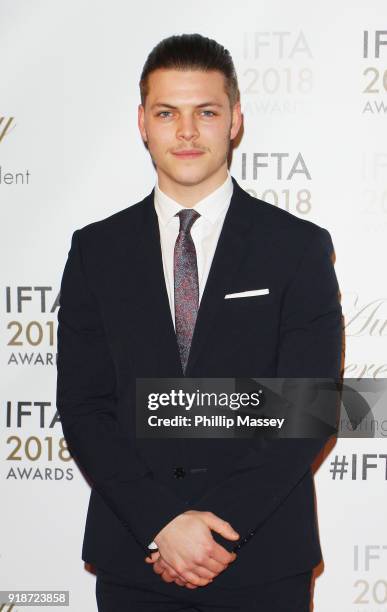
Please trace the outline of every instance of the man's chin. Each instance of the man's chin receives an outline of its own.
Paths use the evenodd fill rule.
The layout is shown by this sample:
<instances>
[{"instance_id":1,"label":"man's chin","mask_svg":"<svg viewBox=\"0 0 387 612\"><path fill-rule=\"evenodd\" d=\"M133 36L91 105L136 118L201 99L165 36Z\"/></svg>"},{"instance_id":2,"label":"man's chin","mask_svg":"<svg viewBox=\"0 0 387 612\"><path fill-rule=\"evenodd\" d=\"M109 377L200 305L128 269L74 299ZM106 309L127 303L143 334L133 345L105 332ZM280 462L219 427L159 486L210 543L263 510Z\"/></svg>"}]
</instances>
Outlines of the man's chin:
<instances>
[{"instance_id":1,"label":"man's chin","mask_svg":"<svg viewBox=\"0 0 387 612\"><path fill-rule=\"evenodd\" d=\"M211 175L211 173L201 172L194 172L178 172L170 173L170 179L179 184L183 186L193 186L203 182Z\"/></svg>"}]
</instances>

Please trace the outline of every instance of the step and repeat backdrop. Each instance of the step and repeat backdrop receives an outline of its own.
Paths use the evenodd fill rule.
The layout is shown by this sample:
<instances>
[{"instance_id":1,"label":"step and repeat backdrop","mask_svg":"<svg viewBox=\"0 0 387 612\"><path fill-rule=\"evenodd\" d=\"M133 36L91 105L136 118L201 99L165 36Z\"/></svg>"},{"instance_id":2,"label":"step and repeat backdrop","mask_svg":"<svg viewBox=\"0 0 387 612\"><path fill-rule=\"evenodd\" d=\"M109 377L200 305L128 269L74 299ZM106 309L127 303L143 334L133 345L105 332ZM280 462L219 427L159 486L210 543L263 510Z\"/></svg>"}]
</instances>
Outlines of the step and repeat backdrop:
<instances>
[{"instance_id":1,"label":"step and repeat backdrop","mask_svg":"<svg viewBox=\"0 0 387 612\"><path fill-rule=\"evenodd\" d=\"M387 257L387 17L385 1L370 0L366 3L328 0L319 5L305 1L247 0L237 3L201 0L183 5L176 0L164 4L152 0L137 6L126 1L58 0L0 0L0 200L1 230L0 555L0 590L69 590L71 611L95 611L95 576L80 558L89 487L67 451L55 405L57 316L60 282L74 230L137 202L151 191L157 176L137 128L140 72L149 52L164 36L195 31L217 40L231 51L238 74L244 120L244 134L234 153L230 172L248 193L329 229L333 240L345 322L345 378L387 379L387 294L385 268ZM320 535L325 563L314 572L314 612L385 612L387 608L387 536L386 527L387 487L387 421L380 420L376 437L341 438L328 451L315 476ZM18 604L0 609L19 612L28 607Z\"/></svg>"}]
</instances>

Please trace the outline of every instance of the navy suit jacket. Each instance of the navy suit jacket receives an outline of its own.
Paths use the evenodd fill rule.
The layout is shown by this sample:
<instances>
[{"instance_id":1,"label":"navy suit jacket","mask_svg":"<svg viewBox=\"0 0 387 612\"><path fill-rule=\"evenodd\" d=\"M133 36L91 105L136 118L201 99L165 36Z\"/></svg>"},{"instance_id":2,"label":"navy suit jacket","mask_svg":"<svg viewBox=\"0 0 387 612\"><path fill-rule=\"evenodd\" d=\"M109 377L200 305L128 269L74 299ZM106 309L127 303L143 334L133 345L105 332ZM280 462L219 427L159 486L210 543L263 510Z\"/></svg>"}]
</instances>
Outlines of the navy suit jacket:
<instances>
[{"instance_id":1,"label":"navy suit jacket","mask_svg":"<svg viewBox=\"0 0 387 612\"><path fill-rule=\"evenodd\" d=\"M82 551L83 560L109 571L117 570L142 583L162 580L144 560L148 544L173 517L189 509L210 510L230 523L242 536L235 561L216 578L218 586L243 586L313 568L322 558L317 526L311 464L323 448L327 439L163 439L137 439L135 433L135 385L137 377L184 377L164 279L158 222L151 191L143 200L100 221L74 231L62 278L58 316L57 406L68 447L91 486ZM186 377L318 377L338 379L340 375L342 319L338 285L332 261L333 247L329 231L247 194L232 176L234 189L200 305L186 372ZM224 299L225 294L269 287L270 293L246 298ZM214 534L215 539L230 550L235 543Z\"/></svg>"}]
</instances>

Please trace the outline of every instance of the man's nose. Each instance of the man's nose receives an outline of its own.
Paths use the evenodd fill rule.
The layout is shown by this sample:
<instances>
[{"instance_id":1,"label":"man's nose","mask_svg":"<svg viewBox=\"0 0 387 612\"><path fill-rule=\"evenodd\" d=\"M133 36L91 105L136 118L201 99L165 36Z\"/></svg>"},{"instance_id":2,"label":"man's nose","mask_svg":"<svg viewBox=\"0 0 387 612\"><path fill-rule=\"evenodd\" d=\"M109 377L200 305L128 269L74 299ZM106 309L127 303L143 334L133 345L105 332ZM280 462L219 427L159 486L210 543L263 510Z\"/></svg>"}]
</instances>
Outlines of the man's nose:
<instances>
[{"instance_id":1,"label":"man's nose","mask_svg":"<svg viewBox=\"0 0 387 612\"><path fill-rule=\"evenodd\" d=\"M199 134L198 129L196 123L195 118L191 116L182 116L179 121L177 132L177 137L182 137L186 139L189 139Z\"/></svg>"}]
</instances>

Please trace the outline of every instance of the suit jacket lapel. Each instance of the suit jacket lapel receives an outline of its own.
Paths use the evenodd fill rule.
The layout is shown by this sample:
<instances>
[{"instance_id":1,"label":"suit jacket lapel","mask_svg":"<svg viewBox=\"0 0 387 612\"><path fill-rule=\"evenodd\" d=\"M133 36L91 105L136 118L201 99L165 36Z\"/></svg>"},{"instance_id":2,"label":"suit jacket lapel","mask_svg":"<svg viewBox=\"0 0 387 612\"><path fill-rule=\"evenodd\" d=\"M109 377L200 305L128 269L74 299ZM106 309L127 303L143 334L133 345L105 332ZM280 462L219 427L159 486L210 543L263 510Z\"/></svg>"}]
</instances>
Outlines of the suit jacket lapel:
<instances>
[{"instance_id":1,"label":"suit jacket lapel","mask_svg":"<svg viewBox=\"0 0 387 612\"><path fill-rule=\"evenodd\" d=\"M229 207L222 228L200 304L190 350L186 371L186 376L191 376L195 365L205 347L206 342L209 337L212 323L217 311L223 302L224 296L229 290L232 285L233 279L246 252L248 243L248 233L252 228L251 215L251 203L246 193L232 176L234 187Z\"/></svg>"},{"instance_id":2,"label":"suit jacket lapel","mask_svg":"<svg viewBox=\"0 0 387 612\"><path fill-rule=\"evenodd\" d=\"M164 277L158 220L154 205L154 189L143 201L143 223L138 228L137 242L134 249L131 249L131 257L135 259L133 268L137 277L135 298L148 323L145 331L141 325L138 330L139 335L145 334L144 339L160 349L165 358L161 368L167 376L183 377L177 341ZM251 219L251 203L246 193L232 176L234 187L230 203L219 238L199 308L185 376L190 376L200 356L210 332L213 319L232 283L233 277L236 273L246 251L248 243L247 235L252 226Z\"/></svg>"},{"instance_id":3,"label":"suit jacket lapel","mask_svg":"<svg viewBox=\"0 0 387 612\"><path fill-rule=\"evenodd\" d=\"M129 256L132 258L133 268L136 278L136 292L137 310L146 322L144 326L139 324L136 332L141 340L149 345L151 349L163 355L159 360L160 376L177 377L183 376L183 372L170 308L163 267L159 228L157 214L154 207L154 188L151 193L145 197L142 203L142 223L135 229L138 233L136 243Z\"/></svg>"}]
</instances>

